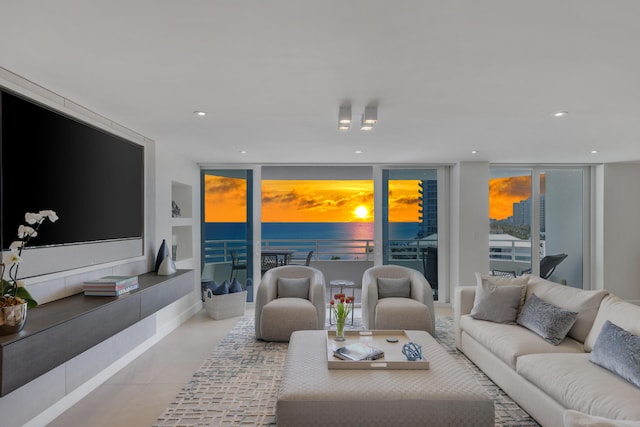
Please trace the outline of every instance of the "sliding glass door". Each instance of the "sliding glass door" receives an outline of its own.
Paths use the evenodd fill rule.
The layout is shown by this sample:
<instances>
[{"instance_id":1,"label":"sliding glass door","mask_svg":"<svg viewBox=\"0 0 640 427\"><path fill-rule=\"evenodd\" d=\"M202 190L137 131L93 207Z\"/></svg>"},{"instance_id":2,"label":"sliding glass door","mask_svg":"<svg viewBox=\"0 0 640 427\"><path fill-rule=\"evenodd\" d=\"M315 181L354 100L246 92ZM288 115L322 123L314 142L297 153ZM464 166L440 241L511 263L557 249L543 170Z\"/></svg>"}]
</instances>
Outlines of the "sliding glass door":
<instances>
[{"instance_id":1,"label":"sliding glass door","mask_svg":"<svg viewBox=\"0 0 640 427\"><path fill-rule=\"evenodd\" d=\"M438 169L386 169L382 171L382 210L383 264L403 265L421 271L429 282L433 290L434 300L438 299L439 292L438 243L439 188Z\"/></svg>"},{"instance_id":2,"label":"sliding glass door","mask_svg":"<svg viewBox=\"0 0 640 427\"><path fill-rule=\"evenodd\" d=\"M253 172L249 170L202 170L202 216L203 220L202 235L202 280L214 280L218 283L229 280L237 279L247 291L247 301L253 301L253 285L252 281L253 273L253 213L252 202Z\"/></svg>"},{"instance_id":3,"label":"sliding glass door","mask_svg":"<svg viewBox=\"0 0 640 427\"><path fill-rule=\"evenodd\" d=\"M585 267L585 255L588 251L588 218L589 170L585 167L563 167L551 168L547 167L515 168L495 166L491 168L489 188L490 222L490 267L492 274L515 276L526 273L531 273L553 281L576 287L583 287Z\"/></svg>"}]
</instances>

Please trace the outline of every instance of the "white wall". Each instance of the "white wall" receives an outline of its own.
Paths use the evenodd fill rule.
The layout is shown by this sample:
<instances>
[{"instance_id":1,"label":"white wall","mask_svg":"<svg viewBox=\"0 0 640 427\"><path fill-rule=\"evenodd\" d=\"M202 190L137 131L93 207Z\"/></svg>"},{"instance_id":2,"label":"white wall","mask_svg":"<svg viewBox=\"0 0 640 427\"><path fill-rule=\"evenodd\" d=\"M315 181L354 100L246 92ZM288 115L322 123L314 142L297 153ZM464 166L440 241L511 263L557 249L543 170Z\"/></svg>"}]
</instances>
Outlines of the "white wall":
<instances>
[{"instance_id":1,"label":"white wall","mask_svg":"<svg viewBox=\"0 0 640 427\"><path fill-rule=\"evenodd\" d=\"M198 165L179 156L163 147L162 142L154 142L52 92L5 70L0 68L0 85L45 103L54 108L73 112L74 116L139 143L145 146L145 240L144 255L95 265L85 265L67 271L39 276L28 280L26 284L35 299L41 304L82 292L83 280L109 275L142 274L153 270L157 251L162 238L171 243L171 182L176 181L192 186L192 258L180 261L176 267L183 269L194 269L196 278L193 292L145 319L0 399L0 411L3 427L44 425L63 412L201 309L199 269L200 259L200 182Z\"/></svg>"},{"instance_id":2,"label":"white wall","mask_svg":"<svg viewBox=\"0 0 640 427\"><path fill-rule=\"evenodd\" d=\"M594 288L608 290L621 298L640 303L640 228L639 224L640 202L640 192L638 188L640 181L640 164L607 164L598 166L596 170L596 205L595 232L596 252L593 267Z\"/></svg>"}]
</instances>

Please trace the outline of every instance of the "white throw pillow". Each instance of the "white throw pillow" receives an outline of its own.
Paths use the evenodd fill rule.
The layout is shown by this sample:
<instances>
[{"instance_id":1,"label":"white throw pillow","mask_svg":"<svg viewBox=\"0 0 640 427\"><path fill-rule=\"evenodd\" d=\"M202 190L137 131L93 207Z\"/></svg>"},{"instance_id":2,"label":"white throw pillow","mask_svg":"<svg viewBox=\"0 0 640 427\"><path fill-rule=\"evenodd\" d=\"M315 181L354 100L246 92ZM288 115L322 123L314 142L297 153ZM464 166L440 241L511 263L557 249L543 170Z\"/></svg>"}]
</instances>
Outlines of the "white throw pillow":
<instances>
[{"instance_id":1,"label":"white throw pillow","mask_svg":"<svg viewBox=\"0 0 640 427\"><path fill-rule=\"evenodd\" d=\"M521 310L525 302L526 294L527 290L526 286L521 285L527 285L529 281L529 276L522 276L514 278L502 276L493 276L476 272L475 274L476 278L476 284L478 287L482 286L482 281L485 280L497 286L522 286L522 294L519 306L518 311ZM478 305L479 299L478 292L476 292L474 303L474 307L477 303Z\"/></svg>"},{"instance_id":2,"label":"white throw pillow","mask_svg":"<svg viewBox=\"0 0 640 427\"><path fill-rule=\"evenodd\" d=\"M521 299L525 285L505 285L499 286L487 280L482 279L481 283L476 289L476 301L470 313L471 317L478 320L484 320L499 323L515 323L519 309Z\"/></svg>"}]
</instances>

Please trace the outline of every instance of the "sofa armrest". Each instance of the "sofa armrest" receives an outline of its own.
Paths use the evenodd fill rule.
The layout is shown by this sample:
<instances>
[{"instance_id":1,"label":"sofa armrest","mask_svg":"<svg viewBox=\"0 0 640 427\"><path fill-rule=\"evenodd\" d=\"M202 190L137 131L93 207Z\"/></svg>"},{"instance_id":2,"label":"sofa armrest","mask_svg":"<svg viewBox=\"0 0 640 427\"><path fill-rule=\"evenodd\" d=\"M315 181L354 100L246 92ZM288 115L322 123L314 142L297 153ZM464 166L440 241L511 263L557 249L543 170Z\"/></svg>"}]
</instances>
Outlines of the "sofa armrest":
<instances>
[{"instance_id":1,"label":"sofa armrest","mask_svg":"<svg viewBox=\"0 0 640 427\"><path fill-rule=\"evenodd\" d=\"M475 298L476 286L456 286L454 294L453 306L454 316L454 330L456 347L460 349L461 332L460 325L460 319L462 315L470 314L473 307L474 300Z\"/></svg>"}]
</instances>

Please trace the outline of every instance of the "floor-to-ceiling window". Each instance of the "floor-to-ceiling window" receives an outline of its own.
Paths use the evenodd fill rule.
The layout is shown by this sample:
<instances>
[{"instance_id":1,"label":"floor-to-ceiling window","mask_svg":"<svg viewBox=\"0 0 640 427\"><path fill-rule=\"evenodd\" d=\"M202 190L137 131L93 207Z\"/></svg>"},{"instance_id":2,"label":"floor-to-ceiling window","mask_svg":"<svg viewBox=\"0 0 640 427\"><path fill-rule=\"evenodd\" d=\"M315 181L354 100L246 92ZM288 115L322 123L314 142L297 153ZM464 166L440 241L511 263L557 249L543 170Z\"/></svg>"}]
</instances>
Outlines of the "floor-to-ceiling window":
<instances>
[{"instance_id":1,"label":"floor-to-ceiling window","mask_svg":"<svg viewBox=\"0 0 640 427\"><path fill-rule=\"evenodd\" d=\"M224 281L237 279L248 292L248 301L252 301L253 295L252 279L253 275L253 263L252 250L253 246L252 217L252 170L202 170L202 216L203 220L202 233L202 280L216 280L219 284Z\"/></svg>"},{"instance_id":2,"label":"floor-to-ceiling window","mask_svg":"<svg viewBox=\"0 0 640 427\"><path fill-rule=\"evenodd\" d=\"M503 167L493 166L491 170L489 183L490 229L490 268L494 274L517 275L530 272L556 282L582 288L585 281L585 262L588 258L588 246L589 190L589 169L584 167Z\"/></svg>"},{"instance_id":3,"label":"floor-to-ceiling window","mask_svg":"<svg viewBox=\"0 0 640 427\"><path fill-rule=\"evenodd\" d=\"M434 292L434 299L437 300L439 295L438 254L438 230L439 225L438 216L439 184L437 168L432 169L386 169L382 170L383 230L383 263L408 266L422 272L429 282Z\"/></svg>"}]
</instances>

